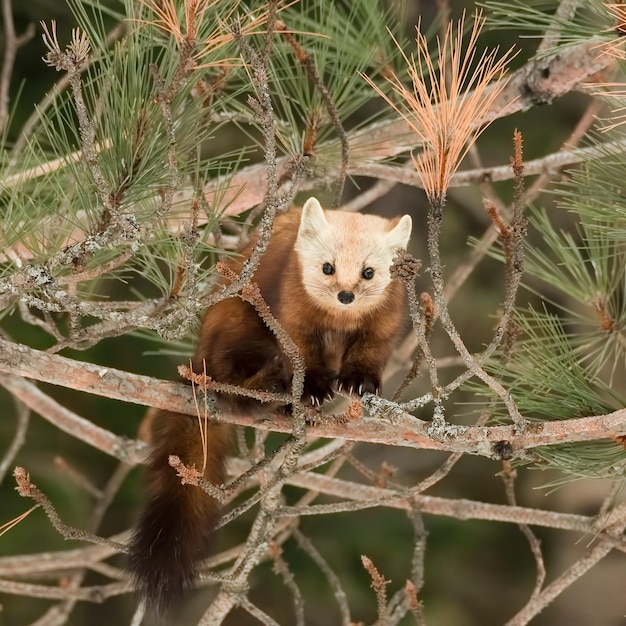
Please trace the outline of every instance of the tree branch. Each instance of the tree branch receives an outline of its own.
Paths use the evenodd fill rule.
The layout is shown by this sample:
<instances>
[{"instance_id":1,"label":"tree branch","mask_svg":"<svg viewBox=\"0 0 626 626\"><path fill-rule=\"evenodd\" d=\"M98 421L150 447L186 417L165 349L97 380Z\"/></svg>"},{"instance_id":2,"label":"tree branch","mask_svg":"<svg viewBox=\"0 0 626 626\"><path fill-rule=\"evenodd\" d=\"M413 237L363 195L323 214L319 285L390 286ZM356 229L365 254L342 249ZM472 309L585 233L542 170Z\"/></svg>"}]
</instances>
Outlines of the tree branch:
<instances>
[{"instance_id":1,"label":"tree branch","mask_svg":"<svg viewBox=\"0 0 626 626\"><path fill-rule=\"evenodd\" d=\"M381 417L351 422L325 420L308 431L318 436L379 443L398 446L463 452L501 459L504 449L508 455L517 456L536 447L619 437L626 434L626 408L604 415L597 415L565 420L530 423L524 433L520 433L515 426L468 427L451 425L441 438L429 436L430 423L398 410L398 404L373 396L364 397L364 404ZM106 397L196 416L196 408L191 388L181 383L169 382L45 353L0 339L0 371L22 376ZM143 449L96 426L57 405L53 413L68 430L73 435L82 437L92 445L126 462L135 463L142 457ZM15 377L2 376L2 384L36 412L46 411L54 401L32 385ZM279 432L293 433L293 422L285 417L276 415L261 422L249 416L224 415L221 419L230 423ZM56 424L56 417L50 419Z\"/></svg>"}]
</instances>

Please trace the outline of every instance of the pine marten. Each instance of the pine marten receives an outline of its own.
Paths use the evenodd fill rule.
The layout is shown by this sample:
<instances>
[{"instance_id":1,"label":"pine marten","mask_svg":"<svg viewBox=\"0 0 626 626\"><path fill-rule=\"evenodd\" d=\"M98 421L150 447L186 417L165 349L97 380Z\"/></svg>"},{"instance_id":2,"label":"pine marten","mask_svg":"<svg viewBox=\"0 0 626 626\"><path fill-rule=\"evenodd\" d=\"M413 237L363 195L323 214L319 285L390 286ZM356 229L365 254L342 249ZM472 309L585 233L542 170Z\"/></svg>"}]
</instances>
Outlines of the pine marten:
<instances>
[{"instance_id":1,"label":"pine marten","mask_svg":"<svg viewBox=\"0 0 626 626\"><path fill-rule=\"evenodd\" d=\"M391 220L376 216L338 211L324 211L317 200L310 197L301 210L295 208L275 218L271 239L253 278L273 314L298 347L306 365L303 401L316 405L333 398L334 390L360 394L379 393L382 373L402 322L404 293L401 283L391 280L389 269L396 251L408 247L412 223L409 215ZM129 570L148 607L164 614L181 597L183 589L194 581L200 560L207 556L219 514L219 504L198 487L183 485L168 461L169 455L175 454L187 465L203 466L203 454L197 418L158 410L152 431L152 450L147 469L147 501L130 543ZM215 380L267 391L288 392L291 388L292 367L276 340L252 306L235 296L210 307L205 315L193 364L194 372L205 372ZM219 485L225 482L224 464L230 438L230 426L212 421L208 431L208 459L204 475L209 482ZM261 402L233 395L221 397L222 410L246 413L263 411ZM237 260L227 262L233 271L239 272L256 242L252 240Z\"/></svg>"}]
</instances>

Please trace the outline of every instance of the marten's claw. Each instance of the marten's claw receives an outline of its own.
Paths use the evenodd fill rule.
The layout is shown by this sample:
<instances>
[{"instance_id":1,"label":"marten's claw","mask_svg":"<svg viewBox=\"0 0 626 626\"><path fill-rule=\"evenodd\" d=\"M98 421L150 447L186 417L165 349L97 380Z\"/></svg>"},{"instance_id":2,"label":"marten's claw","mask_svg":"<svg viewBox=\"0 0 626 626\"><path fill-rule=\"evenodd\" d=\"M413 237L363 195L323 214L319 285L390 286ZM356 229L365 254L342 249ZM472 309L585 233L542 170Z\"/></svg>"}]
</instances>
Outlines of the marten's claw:
<instances>
[{"instance_id":1,"label":"marten's claw","mask_svg":"<svg viewBox=\"0 0 626 626\"><path fill-rule=\"evenodd\" d=\"M337 390L347 389L350 396L356 393L359 397L366 393L378 393L380 386L380 378L378 373L363 371L353 367L341 372L340 379L337 383Z\"/></svg>"}]
</instances>

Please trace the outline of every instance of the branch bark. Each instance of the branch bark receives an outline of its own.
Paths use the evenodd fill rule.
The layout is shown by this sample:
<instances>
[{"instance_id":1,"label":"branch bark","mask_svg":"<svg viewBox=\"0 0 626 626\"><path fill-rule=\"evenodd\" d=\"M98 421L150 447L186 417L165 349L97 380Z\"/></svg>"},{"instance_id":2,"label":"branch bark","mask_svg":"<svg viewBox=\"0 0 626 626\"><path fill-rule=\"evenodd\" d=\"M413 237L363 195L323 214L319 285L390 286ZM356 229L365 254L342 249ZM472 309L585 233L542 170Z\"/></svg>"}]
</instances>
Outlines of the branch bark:
<instances>
[{"instance_id":1,"label":"branch bark","mask_svg":"<svg viewBox=\"0 0 626 626\"><path fill-rule=\"evenodd\" d=\"M443 435L436 438L429 434L430 423L398 410L396 404L380 398L371 397L381 417L365 417L358 421L348 422L325 419L308 431L310 435L407 447L468 453L499 459L502 455L519 456L535 447L613 438L626 435L626 408L611 413L566 420L531 423L522 432L515 426L450 426ZM50 354L0 339L0 371L119 400L196 416L197 411L191 389L186 384L169 382ZM115 457L130 463L138 462L143 453L129 442L97 427L68 411L60 421L71 434L81 436L92 445ZM0 380L4 386L28 406L38 412L45 411L39 402L55 402L35 387L14 376L3 376ZM249 416L224 415L221 419L234 424L285 433L293 432L293 424L289 418L277 416L261 421Z\"/></svg>"}]
</instances>

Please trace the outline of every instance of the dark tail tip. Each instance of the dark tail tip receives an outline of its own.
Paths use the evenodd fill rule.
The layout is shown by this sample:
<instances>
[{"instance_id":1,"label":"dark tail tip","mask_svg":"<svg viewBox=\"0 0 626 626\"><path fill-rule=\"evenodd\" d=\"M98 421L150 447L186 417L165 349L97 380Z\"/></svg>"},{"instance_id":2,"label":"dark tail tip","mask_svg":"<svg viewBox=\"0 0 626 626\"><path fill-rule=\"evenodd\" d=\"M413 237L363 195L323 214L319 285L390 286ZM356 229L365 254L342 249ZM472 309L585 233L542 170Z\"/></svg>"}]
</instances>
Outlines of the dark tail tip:
<instances>
[{"instance_id":1,"label":"dark tail tip","mask_svg":"<svg viewBox=\"0 0 626 626\"><path fill-rule=\"evenodd\" d=\"M191 586L197 577L200 561L208 555L220 511L218 502L197 486L181 484L181 480L168 462L169 454L176 454L188 465L198 466L203 460L203 451L196 418L167 412L158 412L153 428L153 450L146 469L146 487L147 499L130 543L128 567L133 583L144 599L147 609L164 616L180 602L185 588ZM207 466L204 471L205 478L216 485L224 482L224 461L230 429L220 424L211 423L208 435L209 445Z\"/></svg>"},{"instance_id":2,"label":"dark tail tip","mask_svg":"<svg viewBox=\"0 0 626 626\"><path fill-rule=\"evenodd\" d=\"M180 602L185 588L191 586L197 577L199 563L209 552L212 533L218 514L217 503L195 486L184 486L179 483L173 493L161 493L146 504L129 545L129 557L128 566L133 584L144 600L147 610L160 615L168 615Z\"/></svg>"}]
</instances>

